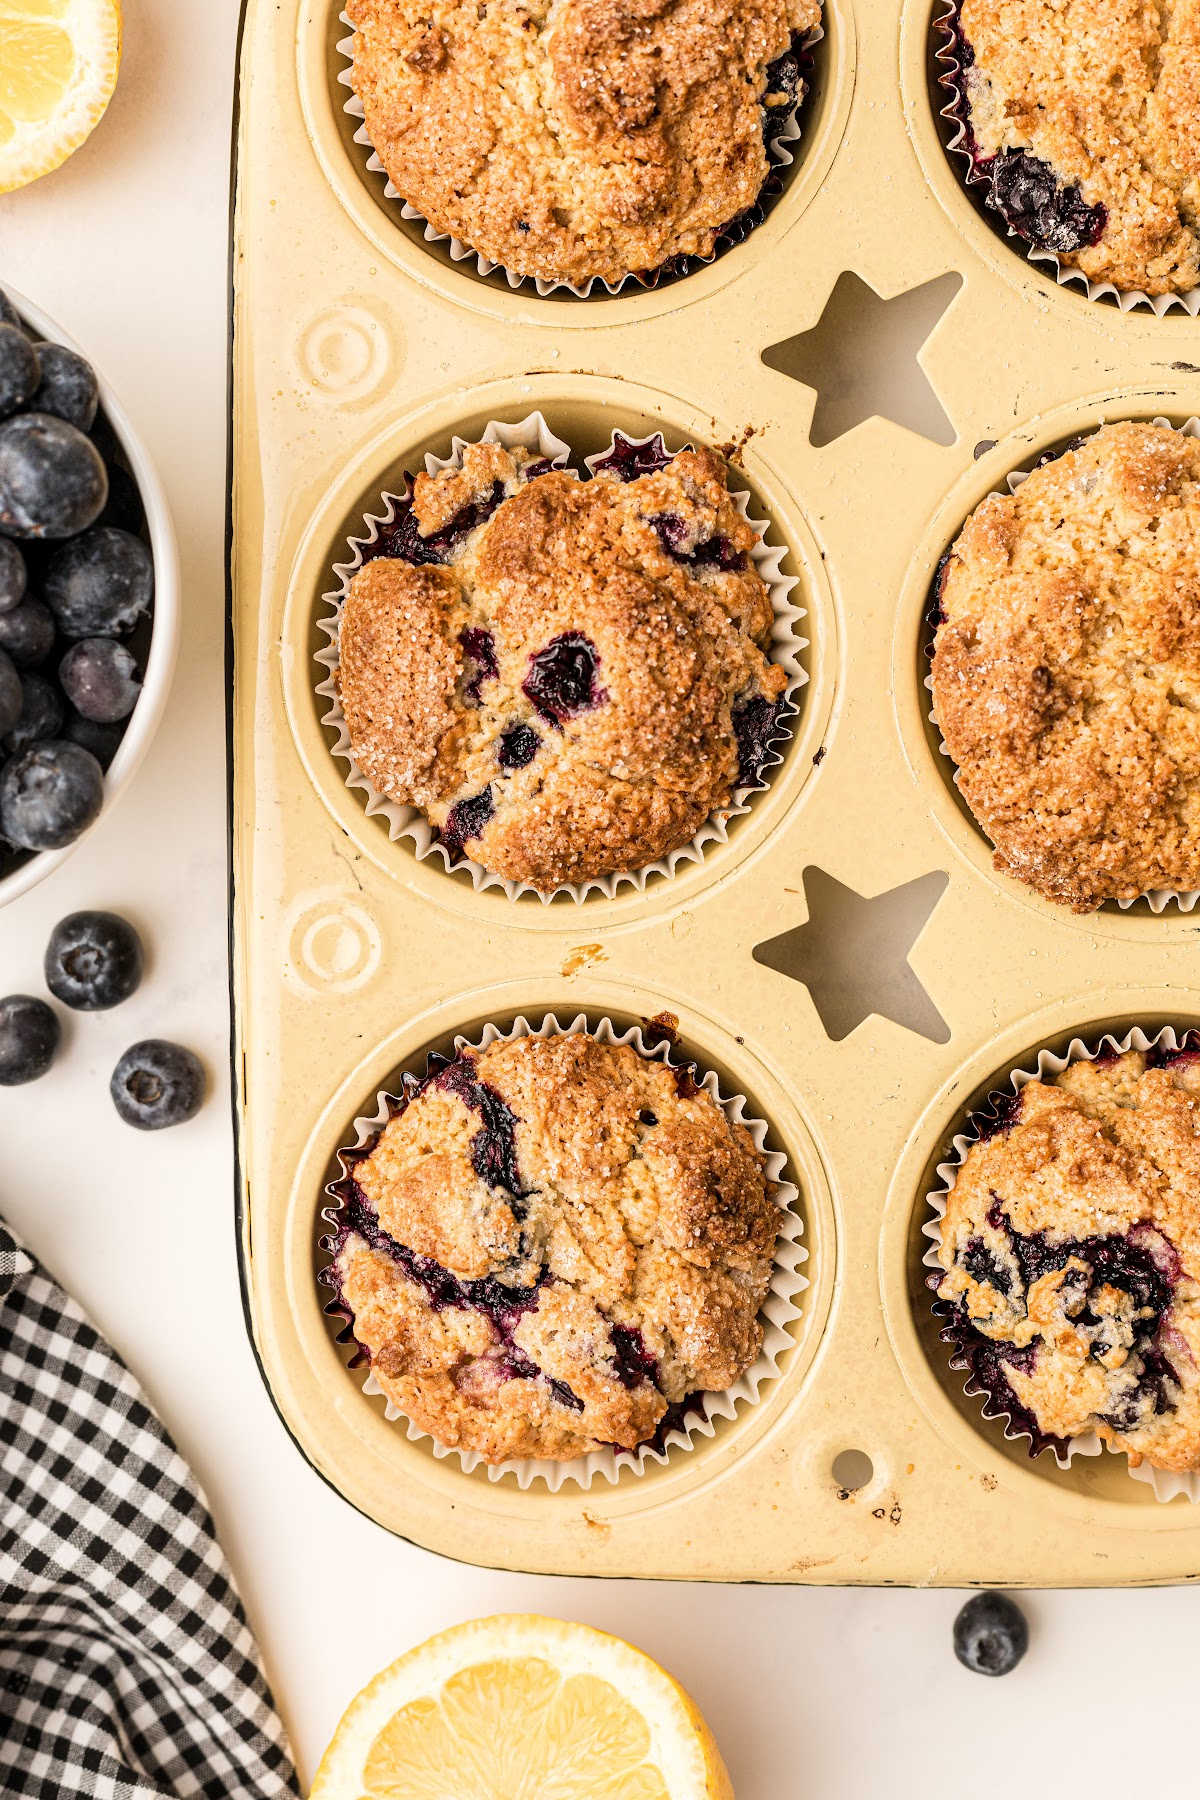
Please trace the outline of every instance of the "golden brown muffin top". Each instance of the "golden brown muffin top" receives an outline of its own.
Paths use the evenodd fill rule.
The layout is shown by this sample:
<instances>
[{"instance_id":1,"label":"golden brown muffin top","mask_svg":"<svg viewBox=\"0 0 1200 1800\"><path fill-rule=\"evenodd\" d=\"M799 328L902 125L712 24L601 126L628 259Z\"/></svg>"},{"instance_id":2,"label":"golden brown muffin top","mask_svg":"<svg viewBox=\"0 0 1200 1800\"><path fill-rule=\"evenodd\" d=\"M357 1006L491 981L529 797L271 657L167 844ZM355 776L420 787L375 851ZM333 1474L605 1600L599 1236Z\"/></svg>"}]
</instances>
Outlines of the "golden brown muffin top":
<instances>
[{"instance_id":1,"label":"golden brown muffin top","mask_svg":"<svg viewBox=\"0 0 1200 1800\"><path fill-rule=\"evenodd\" d=\"M515 1457L571 1458L609 1445L629 1449L652 1437L669 1412L698 1391L727 1389L755 1359L763 1341L759 1312L768 1288L780 1216L764 1161L748 1133L684 1073L581 1032L505 1042L460 1057L426 1081L334 1187L344 1204L333 1261L333 1281L381 1388L403 1413L442 1444L477 1451L492 1463Z\"/></svg>"},{"instance_id":2,"label":"golden brown muffin top","mask_svg":"<svg viewBox=\"0 0 1200 1800\"><path fill-rule=\"evenodd\" d=\"M820 0L494 0L481 6L470 0L349 0L346 13L353 25L353 86L363 105L368 136L399 193L435 227L517 274L579 284L651 270L676 254L709 255L720 230L756 200L769 169L762 136L768 65L820 19Z\"/></svg>"},{"instance_id":3,"label":"golden brown muffin top","mask_svg":"<svg viewBox=\"0 0 1200 1800\"><path fill-rule=\"evenodd\" d=\"M769 592L750 557L756 534L729 497L722 461L709 449L680 452L668 465L625 482L605 473L587 481L537 462L527 453L480 444L466 449L462 468L416 478L412 511L423 541L490 506L490 515L444 548L449 561L430 566L382 556L362 566L350 583L340 625L340 696L354 755L370 783L388 799L421 808L453 852L465 851L491 871L542 890L645 866L690 840L707 818L758 777L762 757L746 737L746 706L774 709L787 683L784 670L767 659L773 616Z\"/></svg>"},{"instance_id":4,"label":"golden brown muffin top","mask_svg":"<svg viewBox=\"0 0 1200 1800\"><path fill-rule=\"evenodd\" d=\"M1155 1468L1200 1469L1200 1049L1193 1045L1181 1054L1133 1051L1069 1065L1062 1074L1023 1086L1000 1131L969 1148L949 1197L937 1255L943 1269L938 1298L960 1309L955 1337L982 1384L1037 1432L1063 1440L1093 1430L1137 1464L1145 1457ZM998 1360L979 1349L984 1344L1012 1349Z\"/></svg>"},{"instance_id":5,"label":"golden brown muffin top","mask_svg":"<svg viewBox=\"0 0 1200 1800\"><path fill-rule=\"evenodd\" d=\"M967 803L996 848L996 867L1079 912L1155 889L1200 889L1200 442L1168 427L1124 423L1105 427L1030 475L1013 495L989 495L968 519L943 568L932 674L935 713Z\"/></svg>"},{"instance_id":6,"label":"golden brown muffin top","mask_svg":"<svg viewBox=\"0 0 1200 1800\"><path fill-rule=\"evenodd\" d=\"M1092 280L1159 296L1200 286L1198 211L1200 172L1200 0L1041 0L962 0L961 29L975 56L965 78L970 119L981 156L1024 148L1048 164L1061 186L1078 186L1087 205L1104 205L1108 215L1097 244L1060 257Z\"/></svg>"}]
</instances>

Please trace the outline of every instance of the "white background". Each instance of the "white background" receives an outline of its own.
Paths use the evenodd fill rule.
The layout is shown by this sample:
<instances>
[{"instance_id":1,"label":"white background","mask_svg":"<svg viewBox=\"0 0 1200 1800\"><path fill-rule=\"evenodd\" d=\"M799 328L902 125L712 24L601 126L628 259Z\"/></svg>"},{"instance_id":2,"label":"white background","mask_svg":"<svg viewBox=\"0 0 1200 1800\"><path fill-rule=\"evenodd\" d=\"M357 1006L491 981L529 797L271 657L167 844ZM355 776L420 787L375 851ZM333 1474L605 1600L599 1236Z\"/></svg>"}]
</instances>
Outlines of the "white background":
<instances>
[{"instance_id":1,"label":"white background","mask_svg":"<svg viewBox=\"0 0 1200 1800\"><path fill-rule=\"evenodd\" d=\"M131 916L152 948L150 975L136 998L114 1014L70 1021L64 1056L37 1087L0 1092L0 1209L90 1310L140 1376L206 1488L307 1779L347 1700L376 1669L440 1627L495 1610L535 1610L589 1622L631 1638L670 1668L695 1695L715 1730L742 1800L903 1800L903 1795L989 1797L1013 1780L1031 1794L1148 1784L1160 1799L1194 1792L1200 1597L1188 1590L1030 1595L1033 1648L1003 1689L958 1667L950 1649L956 1594L568 1581L477 1572L406 1546L356 1514L309 1470L271 1410L244 1333L235 1259L227 1072L223 607L228 161L237 0L126 0L126 52L118 94L99 131L62 171L0 202L0 272L83 342L124 401L162 474L179 530L184 574L184 637L174 700L156 746L122 803L60 872L0 917L0 992L39 991L43 946L54 921L77 906L108 906ZM107 1096L107 1074L127 1044L153 1032L193 1044L211 1069L214 1091L200 1119L177 1132L142 1137L118 1123Z\"/></svg>"}]
</instances>

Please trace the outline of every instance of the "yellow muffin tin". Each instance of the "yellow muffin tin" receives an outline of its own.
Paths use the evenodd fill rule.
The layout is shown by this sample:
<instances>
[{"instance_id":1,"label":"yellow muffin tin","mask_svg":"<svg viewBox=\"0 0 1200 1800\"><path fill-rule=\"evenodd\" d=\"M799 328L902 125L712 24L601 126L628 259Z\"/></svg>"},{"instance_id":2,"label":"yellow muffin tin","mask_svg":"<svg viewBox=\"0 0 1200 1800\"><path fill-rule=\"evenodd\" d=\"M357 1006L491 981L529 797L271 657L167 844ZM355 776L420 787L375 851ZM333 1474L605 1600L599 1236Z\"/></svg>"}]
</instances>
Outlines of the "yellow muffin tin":
<instances>
[{"instance_id":1,"label":"yellow muffin tin","mask_svg":"<svg viewBox=\"0 0 1200 1800\"><path fill-rule=\"evenodd\" d=\"M931 1172L967 1106L1040 1045L1133 1023L1200 1024L1200 982L1189 960L1200 912L1064 914L997 875L928 726L920 621L937 558L973 504L1040 449L1108 418L1200 413L1200 322L1095 304L1032 267L982 219L944 157L929 82L930 1L829 0L816 97L795 176L761 228L704 270L660 289L585 301L515 292L427 244L366 170L343 105L337 0L248 0L243 31L234 254L232 597L233 893L241 1253L253 1338L280 1415L313 1465L364 1513L432 1550L490 1566L570 1573L834 1583L1149 1584L1200 1572L1200 1507L1157 1501L1111 1453L1060 1470L983 1420L935 1338L919 1255ZM771 786L700 864L638 892L549 905L473 889L369 819L331 756L315 692L316 615L339 544L389 480L492 418L518 419L536 408L583 453L614 428L733 446L738 479L790 548L811 643L800 724ZM780 1379L710 1439L643 1474L554 1492L470 1473L407 1436L346 1370L314 1281L316 1221L334 1152L387 1079L454 1035L550 1010L630 1020L673 1012L685 1046L768 1119L802 1189L811 1284ZM878 415L814 447L815 391L845 411L901 412L931 387L950 424L925 438ZM913 364L913 289L927 289L938 321Z\"/></svg>"}]
</instances>

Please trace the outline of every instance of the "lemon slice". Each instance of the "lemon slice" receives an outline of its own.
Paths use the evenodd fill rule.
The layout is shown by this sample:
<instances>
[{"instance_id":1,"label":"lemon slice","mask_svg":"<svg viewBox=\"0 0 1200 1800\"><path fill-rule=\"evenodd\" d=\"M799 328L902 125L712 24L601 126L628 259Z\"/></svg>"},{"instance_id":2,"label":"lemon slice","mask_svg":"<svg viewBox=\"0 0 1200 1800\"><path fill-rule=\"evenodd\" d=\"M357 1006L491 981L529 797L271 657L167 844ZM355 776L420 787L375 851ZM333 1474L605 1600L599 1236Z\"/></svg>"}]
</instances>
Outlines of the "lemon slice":
<instances>
[{"instance_id":1,"label":"lemon slice","mask_svg":"<svg viewBox=\"0 0 1200 1800\"><path fill-rule=\"evenodd\" d=\"M0 193L19 188L58 167L89 136L106 109L117 80L121 47L121 0L0 0Z\"/></svg>"},{"instance_id":2,"label":"lemon slice","mask_svg":"<svg viewBox=\"0 0 1200 1800\"><path fill-rule=\"evenodd\" d=\"M310 1800L733 1800L733 1788L708 1728L685 1692L652 1659L618 1639L586 1627L533 1616L509 1614L462 1625L435 1637L382 1672L353 1702L345 1714L319 1768Z\"/></svg>"}]
</instances>

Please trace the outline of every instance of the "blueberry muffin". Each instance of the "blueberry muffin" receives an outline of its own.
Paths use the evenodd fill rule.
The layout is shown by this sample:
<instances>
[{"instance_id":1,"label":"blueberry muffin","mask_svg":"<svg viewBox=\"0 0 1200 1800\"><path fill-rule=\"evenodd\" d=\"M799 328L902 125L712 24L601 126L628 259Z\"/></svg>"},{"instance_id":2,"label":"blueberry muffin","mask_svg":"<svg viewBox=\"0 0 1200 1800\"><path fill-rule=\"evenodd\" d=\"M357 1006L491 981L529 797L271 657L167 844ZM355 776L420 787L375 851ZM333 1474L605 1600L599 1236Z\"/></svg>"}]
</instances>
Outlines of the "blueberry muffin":
<instances>
[{"instance_id":1,"label":"blueberry muffin","mask_svg":"<svg viewBox=\"0 0 1200 1800\"><path fill-rule=\"evenodd\" d=\"M681 1422L694 1395L728 1388L754 1362L763 1341L759 1313L768 1289L780 1215L762 1157L749 1137L687 1073L582 1032L521 1039L434 1061L424 1082L409 1082L388 1123L363 1150L342 1157L347 1174L329 1190L340 1201L325 1279L383 1391L403 1414L443 1445L477 1452L493 1464L511 1457L569 1459L609 1446L630 1450Z\"/></svg>"},{"instance_id":2,"label":"blueberry muffin","mask_svg":"<svg viewBox=\"0 0 1200 1800\"><path fill-rule=\"evenodd\" d=\"M339 694L354 759L379 794L421 810L453 857L464 853L504 878L543 890L646 866L686 842L743 787L756 785L781 723L786 674L766 657L774 618L770 594L750 555L756 536L729 496L723 463L707 448L667 456L660 438L641 448L620 438L590 481L520 450L483 442L467 447L459 468L417 477L410 498L351 580L341 616Z\"/></svg>"},{"instance_id":3,"label":"blueberry muffin","mask_svg":"<svg viewBox=\"0 0 1200 1800\"><path fill-rule=\"evenodd\" d=\"M487 7L447 0L432 7L407 0L350 0L345 13L353 26L351 83L363 107L367 134L396 190L438 230L517 275L579 285L657 270L678 257L710 257L721 236L755 206L769 177L769 146L803 94L800 47L820 16L820 0L643 0L636 6L607 0L491 0Z\"/></svg>"},{"instance_id":4,"label":"blueberry muffin","mask_svg":"<svg viewBox=\"0 0 1200 1800\"><path fill-rule=\"evenodd\" d=\"M982 1120L949 1197L937 1255L942 1272L931 1277L946 1338L973 1377L969 1390L987 1395L987 1415L1008 1414L1036 1452L1091 1431L1138 1463L1180 1472L1200 1466L1200 1038L1193 1032L1178 1051L1112 1052L998 1098Z\"/></svg>"},{"instance_id":5,"label":"blueberry muffin","mask_svg":"<svg viewBox=\"0 0 1200 1800\"><path fill-rule=\"evenodd\" d=\"M1020 236L1096 282L1156 296L1185 292L1200 284L1200 237L1197 230L1200 184L1200 2L1179 0L1165 7L1152 0L960 0L954 19L957 107L974 176L986 184L986 200Z\"/></svg>"},{"instance_id":6,"label":"blueberry muffin","mask_svg":"<svg viewBox=\"0 0 1200 1800\"><path fill-rule=\"evenodd\" d=\"M1167 427L1127 422L1105 427L1034 470L1013 495L989 495L972 514L944 560L936 586L932 685L935 715L965 800L996 848L995 866L1050 899L1082 912L1155 889L1200 889L1200 442Z\"/></svg>"}]
</instances>

